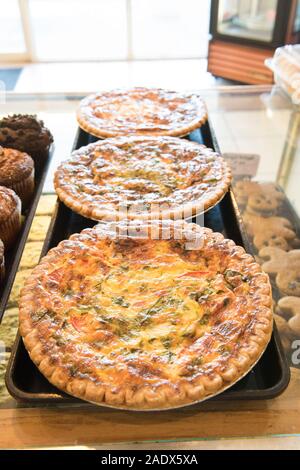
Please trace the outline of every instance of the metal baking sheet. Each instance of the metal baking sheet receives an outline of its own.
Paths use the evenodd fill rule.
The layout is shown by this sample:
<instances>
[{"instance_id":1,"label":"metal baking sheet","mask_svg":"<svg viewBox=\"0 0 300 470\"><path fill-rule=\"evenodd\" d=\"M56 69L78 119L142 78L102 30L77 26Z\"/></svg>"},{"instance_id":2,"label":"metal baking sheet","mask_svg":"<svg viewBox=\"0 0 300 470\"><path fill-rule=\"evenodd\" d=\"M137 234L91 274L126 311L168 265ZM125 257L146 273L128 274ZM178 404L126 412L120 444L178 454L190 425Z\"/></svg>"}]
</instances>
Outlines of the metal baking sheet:
<instances>
[{"instance_id":1,"label":"metal baking sheet","mask_svg":"<svg viewBox=\"0 0 300 470\"><path fill-rule=\"evenodd\" d=\"M5 310L17 271L24 248L32 223L43 187L49 165L55 147L52 145L48 153L48 157L42 156L41 160L39 165L35 165L35 186L31 201L29 205L23 213L22 211L23 220L22 227L14 244L10 249L5 251L5 275L3 280L0 285L0 323Z\"/></svg>"},{"instance_id":2,"label":"metal baking sheet","mask_svg":"<svg viewBox=\"0 0 300 470\"><path fill-rule=\"evenodd\" d=\"M287 387L290 377L290 371L275 326L271 340L266 350L254 368L243 378L225 392L210 399L214 401L230 400L268 399L279 395ZM6 384L9 391L17 400L34 403L77 403L81 401L64 393L57 389L46 380L30 359L19 334L16 339L6 373ZM250 246L233 193L231 189L222 200L213 208L204 214L204 220L205 226L222 233L227 237L232 239L238 244L243 246L250 253ZM95 222L85 218L75 213L58 201L56 206L43 249L42 255L46 254L50 248L54 247L62 240L67 238L74 233L79 232L85 228L94 226ZM209 122L190 134L188 138L211 147L215 150L219 150L217 142ZM96 139L80 129L76 136L74 148L76 149L95 141Z\"/></svg>"}]
</instances>

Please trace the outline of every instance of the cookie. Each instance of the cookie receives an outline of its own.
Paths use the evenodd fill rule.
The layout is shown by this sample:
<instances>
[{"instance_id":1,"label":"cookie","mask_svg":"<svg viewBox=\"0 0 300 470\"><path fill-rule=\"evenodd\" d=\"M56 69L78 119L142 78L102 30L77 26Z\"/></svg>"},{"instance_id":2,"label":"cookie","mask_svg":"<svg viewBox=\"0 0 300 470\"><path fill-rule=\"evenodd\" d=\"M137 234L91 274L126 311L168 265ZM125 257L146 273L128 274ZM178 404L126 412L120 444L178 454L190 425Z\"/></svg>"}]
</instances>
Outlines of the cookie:
<instances>
[{"instance_id":1,"label":"cookie","mask_svg":"<svg viewBox=\"0 0 300 470\"><path fill-rule=\"evenodd\" d=\"M9 401L11 398L5 384L5 376L8 363L10 355L10 352L5 352L0 349L0 406L5 403Z\"/></svg>"},{"instance_id":2,"label":"cookie","mask_svg":"<svg viewBox=\"0 0 300 470\"><path fill-rule=\"evenodd\" d=\"M292 226L289 220L283 217L264 217L251 214L244 212L243 219L248 233L253 239L253 243L258 250L266 246L272 246L280 248L285 251L289 249L289 242L295 238L295 233L292 229Z\"/></svg>"},{"instance_id":3,"label":"cookie","mask_svg":"<svg viewBox=\"0 0 300 470\"><path fill-rule=\"evenodd\" d=\"M287 358L290 362L291 354L291 341L288 337L284 336L281 336L280 340Z\"/></svg>"},{"instance_id":4,"label":"cookie","mask_svg":"<svg viewBox=\"0 0 300 470\"><path fill-rule=\"evenodd\" d=\"M33 268L39 261L39 260L43 245L43 241L36 241L34 242L28 242L25 247L21 262L20 269L24 269Z\"/></svg>"},{"instance_id":5,"label":"cookie","mask_svg":"<svg viewBox=\"0 0 300 470\"><path fill-rule=\"evenodd\" d=\"M300 297L288 296L284 297L282 297L278 302L277 306L279 311L283 315L288 319L299 314L300 316Z\"/></svg>"},{"instance_id":6,"label":"cookie","mask_svg":"<svg viewBox=\"0 0 300 470\"><path fill-rule=\"evenodd\" d=\"M260 193L249 196L247 206L247 210L255 214L255 213L265 215L271 215L275 214L280 204L280 200L273 196L266 193Z\"/></svg>"},{"instance_id":7,"label":"cookie","mask_svg":"<svg viewBox=\"0 0 300 470\"><path fill-rule=\"evenodd\" d=\"M247 206L247 210L250 212L267 215L274 214L280 205L284 198L283 194L274 183L262 183L246 180L239 180L234 187L234 192L238 202L241 205Z\"/></svg>"},{"instance_id":8,"label":"cookie","mask_svg":"<svg viewBox=\"0 0 300 470\"><path fill-rule=\"evenodd\" d=\"M256 194L260 193L260 185L259 183L247 180L241 180L237 181L233 188L234 192L235 195L237 200L240 205L246 205L248 201L248 197L252 194Z\"/></svg>"},{"instance_id":9,"label":"cookie","mask_svg":"<svg viewBox=\"0 0 300 470\"><path fill-rule=\"evenodd\" d=\"M290 244L292 249L296 249L300 248L300 239L298 237L294 238L293 240L291 240Z\"/></svg>"},{"instance_id":10,"label":"cookie","mask_svg":"<svg viewBox=\"0 0 300 470\"><path fill-rule=\"evenodd\" d=\"M272 183L264 183L259 185L260 189L257 193L251 193L248 198L247 210L255 214L268 215L270 216L276 214L277 211L281 204L284 199L284 194Z\"/></svg>"},{"instance_id":11,"label":"cookie","mask_svg":"<svg viewBox=\"0 0 300 470\"><path fill-rule=\"evenodd\" d=\"M287 321L282 317L276 314L274 314L274 318L276 325L281 337L283 336L288 338L292 338L293 336L293 334Z\"/></svg>"},{"instance_id":12,"label":"cookie","mask_svg":"<svg viewBox=\"0 0 300 470\"><path fill-rule=\"evenodd\" d=\"M300 337L300 314L298 314L291 318L288 322L290 328L294 333L296 335Z\"/></svg>"},{"instance_id":13,"label":"cookie","mask_svg":"<svg viewBox=\"0 0 300 470\"><path fill-rule=\"evenodd\" d=\"M31 241L43 241L45 238L46 233L51 220L51 216L46 216L42 215L44 216L37 216L34 218L32 226L29 235L28 240Z\"/></svg>"},{"instance_id":14,"label":"cookie","mask_svg":"<svg viewBox=\"0 0 300 470\"><path fill-rule=\"evenodd\" d=\"M280 299L278 303L278 308L281 313L288 319L288 325L294 334L300 336L300 297L288 296Z\"/></svg>"},{"instance_id":15,"label":"cookie","mask_svg":"<svg viewBox=\"0 0 300 470\"><path fill-rule=\"evenodd\" d=\"M32 270L30 269L25 269L27 270L22 270L17 273L12 290L10 295L8 304L10 308L11 307L16 306L19 298L20 292L23 287L24 283L26 279L30 274Z\"/></svg>"},{"instance_id":16,"label":"cookie","mask_svg":"<svg viewBox=\"0 0 300 470\"><path fill-rule=\"evenodd\" d=\"M42 195L38 204L36 215L40 216L41 215L52 215L55 205L57 198L56 194L44 194L46 195Z\"/></svg>"},{"instance_id":17,"label":"cookie","mask_svg":"<svg viewBox=\"0 0 300 470\"><path fill-rule=\"evenodd\" d=\"M290 296L300 296L300 250L292 250L288 252L276 247L265 247L260 250L259 255L262 258L266 260L262 265L263 270L269 274L276 276L276 283L282 294Z\"/></svg>"},{"instance_id":18,"label":"cookie","mask_svg":"<svg viewBox=\"0 0 300 470\"><path fill-rule=\"evenodd\" d=\"M18 316L19 308L13 308L11 309L7 309L4 314L1 325L0 332L0 340L4 343L6 350L11 349L13 345L17 333L18 327Z\"/></svg>"}]
</instances>

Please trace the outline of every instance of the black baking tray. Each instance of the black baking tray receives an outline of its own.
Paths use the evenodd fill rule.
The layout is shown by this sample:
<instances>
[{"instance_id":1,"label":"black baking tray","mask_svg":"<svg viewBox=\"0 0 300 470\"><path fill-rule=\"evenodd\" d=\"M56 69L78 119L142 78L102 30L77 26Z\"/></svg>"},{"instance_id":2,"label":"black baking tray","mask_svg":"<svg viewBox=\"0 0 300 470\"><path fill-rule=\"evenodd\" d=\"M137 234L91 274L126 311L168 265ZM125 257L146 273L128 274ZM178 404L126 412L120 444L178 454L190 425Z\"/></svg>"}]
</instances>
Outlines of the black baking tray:
<instances>
[{"instance_id":1,"label":"black baking tray","mask_svg":"<svg viewBox=\"0 0 300 470\"><path fill-rule=\"evenodd\" d=\"M271 340L266 350L257 364L246 376L226 391L215 397L210 401L229 400L269 399L281 394L288 384L290 379L290 371L275 326ZM11 395L20 401L35 403L77 403L81 401L58 390L47 381L30 359L21 339L18 334L15 342L6 373L6 385ZM204 217L204 224L215 231L222 232L225 236L232 239L238 244L244 246L246 250L250 252L250 246L233 193L230 189L220 203L206 213ZM62 203L58 201L44 244L42 255L46 254L49 249L57 245L60 241L85 228L94 226L96 222L85 218L73 212ZM207 145L217 151L219 150L211 125L208 121L204 126L187 136L191 140ZM97 139L79 129L75 141L75 149L92 142Z\"/></svg>"},{"instance_id":2,"label":"black baking tray","mask_svg":"<svg viewBox=\"0 0 300 470\"><path fill-rule=\"evenodd\" d=\"M38 165L35 165L35 186L31 201L28 206L24 211L22 209L22 218L23 222L17 238L14 244L10 249L5 251L5 275L3 280L0 284L0 324L4 313L18 268L20 261L28 235L36 210L40 197L49 166L54 150L54 145L52 145L47 155L42 155Z\"/></svg>"}]
</instances>

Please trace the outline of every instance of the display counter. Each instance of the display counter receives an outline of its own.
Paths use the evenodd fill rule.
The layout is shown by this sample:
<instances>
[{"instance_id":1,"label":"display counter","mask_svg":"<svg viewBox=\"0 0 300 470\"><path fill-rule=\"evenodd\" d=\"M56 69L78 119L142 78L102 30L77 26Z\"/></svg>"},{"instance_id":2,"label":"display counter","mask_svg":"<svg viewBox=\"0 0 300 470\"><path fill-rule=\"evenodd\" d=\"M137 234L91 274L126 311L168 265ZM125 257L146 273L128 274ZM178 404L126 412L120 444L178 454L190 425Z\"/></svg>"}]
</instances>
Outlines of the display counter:
<instances>
[{"instance_id":1,"label":"display counter","mask_svg":"<svg viewBox=\"0 0 300 470\"><path fill-rule=\"evenodd\" d=\"M290 384L274 398L235 400L219 399L172 411L150 412L122 411L91 405L79 401L75 403L34 403L17 401L8 393L5 383L5 374L18 326L17 298L24 280L38 261L56 203L52 179L57 164L69 156L77 130L75 110L82 95L78 94L29 95L8 94L6 101L1 107L1 114L23 113L38 114L54 135L55 148L43 189L14 284L0 328L0 444L0 448L47 448L60 447L83 448L121 448L143 448L179 449L230 448L232 442L239 448L300 448L300 349L298 285L300 273L290 253L300 248L300 193L299 189L300 169L300 111L278 87L260 86L240 87L228 87L199 91L207 104L210 122L222 153L231 165L234 177L233 185L236 201L249 242L250 249L262 265L266 264L265 250L269 248L271 237L275 240L271 246L279 248L283 266L294 266L295 275L288 288L295 286L295 293L284 290L276 277L272 280L275 319L290 372ZM288 236L278 229L281 223L291 232ZM275 365L269 362L270 372Z\"/></svg>"}]
</instances>

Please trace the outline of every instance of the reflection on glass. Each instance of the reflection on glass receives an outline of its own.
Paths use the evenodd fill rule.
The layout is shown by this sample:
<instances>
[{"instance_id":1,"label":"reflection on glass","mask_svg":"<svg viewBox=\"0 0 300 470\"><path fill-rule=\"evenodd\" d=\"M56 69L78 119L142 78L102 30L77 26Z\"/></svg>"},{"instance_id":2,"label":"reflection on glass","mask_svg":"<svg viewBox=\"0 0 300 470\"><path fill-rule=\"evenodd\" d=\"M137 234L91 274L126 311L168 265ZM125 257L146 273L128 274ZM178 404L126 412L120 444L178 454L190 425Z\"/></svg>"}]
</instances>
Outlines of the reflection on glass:
<instances>
[{"instance_id":1,"label":"reflection on glass","mask_svg":"<svg viewBox=\"0 0 300 470\"><path fill-rule=\"evenodd\" d=\"M218 23L218 32L222 34L268 42L272 40L275 23L277 4L277 0L220 0L219 4Z\"/></svg>"}]
</instances>

